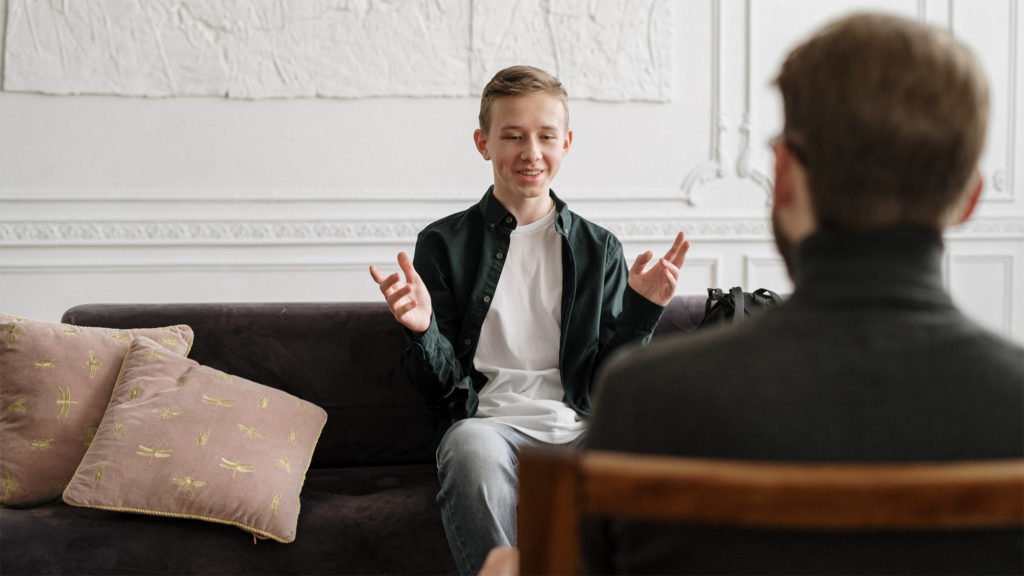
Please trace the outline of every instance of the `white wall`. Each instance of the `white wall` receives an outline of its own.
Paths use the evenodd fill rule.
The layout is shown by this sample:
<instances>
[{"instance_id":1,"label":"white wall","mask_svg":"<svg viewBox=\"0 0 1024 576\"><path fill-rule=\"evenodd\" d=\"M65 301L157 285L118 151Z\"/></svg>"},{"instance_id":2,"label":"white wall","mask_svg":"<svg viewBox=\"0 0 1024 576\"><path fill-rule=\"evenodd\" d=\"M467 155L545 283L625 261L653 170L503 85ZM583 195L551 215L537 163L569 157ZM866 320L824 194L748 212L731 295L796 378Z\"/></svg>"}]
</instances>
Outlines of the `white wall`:
<instances>
[{"instance_id":1,"label":"white wall","mask_svg":"<svg viewBox=\"0 0 1024 576\"><path fill-rule=\"evenodd\" d=\"M490 181L490 167L473 151L472 138L478 104L476 96L340 98L321 97L238 99L210 96L148 98L101 95L63 96L0 90L0 311L54 321L71 305L88 302L375 300L379 295L365 268L372 263L391 268L395 252L412 249L416 232L428 222L477 201ZM1024 343L1024 304L1013 299L1024 287L1024 89L1021 85L1024 17L1015 0L898 0L894 1L814 0L623 0L630 9L645 5L665 11L671 21L657 23L670 37L669 97L663 101L573 99L570 103L574 145L554 186L576 211L618 232L630 257L648 248L664 251L677 229L685 230L694 244L678 291L701 294L707 286L790 287L771 240L767 201L769 156L766 142L780 127L779 100L769 83L788 48L827 19L859 7L879 7L950 27L982 56L992 81L994 113L983 168L987 183L983 202L973 222L948 234L947 282L960 303L989 326ZM545 65L558 59L535 45L504 47L500 58L490 56L489 38L516 33L514 23L492 30L477 20L464 26L474 61L494 64L487 77L512 58ZM535 1L532 9L586 15L615 2ZM15 0L0 0L3 15ZM363 7L392 3L363 0Z\"/></svg>"}]
</instances>

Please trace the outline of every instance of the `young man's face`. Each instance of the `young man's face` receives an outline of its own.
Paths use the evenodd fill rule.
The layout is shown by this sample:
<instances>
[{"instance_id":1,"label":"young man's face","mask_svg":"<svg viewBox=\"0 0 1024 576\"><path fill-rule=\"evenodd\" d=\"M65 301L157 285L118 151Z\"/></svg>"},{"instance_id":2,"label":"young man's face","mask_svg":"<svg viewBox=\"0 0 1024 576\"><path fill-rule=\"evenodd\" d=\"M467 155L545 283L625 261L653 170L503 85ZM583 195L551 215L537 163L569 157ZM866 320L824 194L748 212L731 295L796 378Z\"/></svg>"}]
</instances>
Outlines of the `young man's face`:
<instances>
[{"instance_id":1,"label":"young man's face","mask_svg":"<svg viewBox=\"0 0 1024 576\"><path fill-rule=\"evenodd\" d=\"M474 135L477 147L484 159L491 161L494 177L495 196L506 205L540 197L546 198L552 181L557 173L562 159L571 146L572 134L566 127L566 112L562 101L556 96L541 92L526 95L501 97L492 104L490 131L485 134L479 129Z\"/></svg>"}]
</instances>

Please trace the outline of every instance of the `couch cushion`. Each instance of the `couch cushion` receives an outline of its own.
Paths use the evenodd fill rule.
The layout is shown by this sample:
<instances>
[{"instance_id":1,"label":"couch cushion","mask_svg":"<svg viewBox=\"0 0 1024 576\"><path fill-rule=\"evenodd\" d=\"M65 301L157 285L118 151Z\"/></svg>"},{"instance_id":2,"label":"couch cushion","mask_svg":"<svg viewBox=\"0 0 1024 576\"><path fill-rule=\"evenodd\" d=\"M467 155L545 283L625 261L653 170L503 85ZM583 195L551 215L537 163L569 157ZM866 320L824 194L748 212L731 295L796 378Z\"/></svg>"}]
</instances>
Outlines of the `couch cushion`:
<instances>
[{"instance_id":1,"label":"couch cushion","mask_svg":"<svg viewBox=\"0 0 1024 576\"><path fill-rule=\"evenodd\" d=\"M309 462L327 416L322 409L282 391L238 378L164 351L155 341L139 337L131 345L109 404L92 443L64 494L64 501L72 505L155 515L191 518L234 525L258 535L287 543L295 539L300 493Z\"/></svg>"},{"instance_id":2,"label":"couch cushion","mask_svg":"<svg viewBox=\"0 0 1024 576\"><path fill-rule=\"evenodd\" d=\"M77 306L65 312L65 321L91 322L102 326L163 325L172 317L193 327L197 339L189 356L202 364L291 393L325 409L329 417L313 460L313 467L331 467L366 464L434 463L434 421L428 408L405 375L401 360L405 337L384 303L133 304L93 304Z\"/></svg>"},{"instance_id":3,"label":"couch cushion","mask_svg":"<svg viewBox=\"0 0 1024 576\"><path fill-rule=\"evenodd\" d=\"M309 470L302 493L297 539L288 545L266 540L254 544L253 537L229 526L190 520L127 514L53 504L26 510L0 509L0 550L19 552L2 554L0 566L5 574L251 574L452 574L457 573L447 545L434 497L439 489L433 464Z\"/></svg>"},{"instance_id":4,"label":"couch cushion","mask_svg":"<svg viewBox=\"0 0 1024 576\"><path fill-rule=\"evenodd\" d=\"M119 370L130 343L137 336L147 336L159 341L160 345L179 354L186 354L192 343L192 329L182 325L156 329L126 330L87 327L28 320L0 314L0 503L6 506L29 506L56 499L72 476L94 434L109 400Z\"/></svg>"}]
</instances>

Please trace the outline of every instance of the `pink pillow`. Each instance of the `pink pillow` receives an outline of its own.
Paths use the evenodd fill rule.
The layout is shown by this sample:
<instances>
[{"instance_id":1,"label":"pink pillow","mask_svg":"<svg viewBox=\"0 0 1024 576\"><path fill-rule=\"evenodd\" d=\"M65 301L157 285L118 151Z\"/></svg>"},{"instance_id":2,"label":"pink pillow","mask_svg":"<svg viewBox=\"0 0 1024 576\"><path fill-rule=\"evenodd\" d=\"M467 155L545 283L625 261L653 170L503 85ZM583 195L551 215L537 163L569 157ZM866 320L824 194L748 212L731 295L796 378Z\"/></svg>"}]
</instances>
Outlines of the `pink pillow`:
<instances>
[{"instance_id":1,"label":"pink pillow","mask_svg":"<svg viewBox=\"0 0 1024 576\"><path fill-rule=\"evenodd\" d=\"M0 503L11 508L37 505L58 498L72 476L94 435L110 397L120 367L131 342L136 336L147 336L159 342L161 346L180 355L186 355L192 345L193 331L186 325L163 328L126 330L84 327L29 320L0 314Z\"/></svg>"},{"instance_id":2,"label":"pink pillow","mask_svg":"<svg viewBox=\"0 0 1024 576\"><path fill-rule=\"evenodd\" d=\"M146 514L196 519L232 525L262 537L285 543L295 540L302 484L327 416L325 411L286 392L223 373L183 357L167 353L154 341L139 337L132 345L95 438L63 496L70 505Z\"/></svg>"}]
</instances>

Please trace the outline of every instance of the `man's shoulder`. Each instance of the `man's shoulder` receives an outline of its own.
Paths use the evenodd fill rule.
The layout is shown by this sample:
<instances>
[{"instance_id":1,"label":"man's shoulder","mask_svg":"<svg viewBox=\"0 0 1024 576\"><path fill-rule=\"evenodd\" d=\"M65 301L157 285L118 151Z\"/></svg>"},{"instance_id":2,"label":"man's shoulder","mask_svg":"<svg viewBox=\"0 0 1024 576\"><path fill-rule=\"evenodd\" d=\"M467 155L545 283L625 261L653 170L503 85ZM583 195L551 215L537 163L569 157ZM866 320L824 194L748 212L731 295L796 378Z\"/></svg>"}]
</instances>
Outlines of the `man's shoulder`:
<instances>
[{"instance_id":1,"label":"man's shoulder","mask_svg":"<svg viewBox=\"0 0 1024 576\"><path fill-rule=\"evenodd\" d=\"M1000 371L1011 380L1015 379L1018 384L1024 385L1024 346L979 324L976 320L970 319L968 322L964 346L970 346L969 355L975 359L975 364L979 370L994 374Z\"/></svg>"},{"instance_id":2,"label":"man's shoulder","mask_svg":"<svg viewBox=\"0 0 1024 576\"><path fill-rule=\"evenodd\" d=\"M603 226L596 223L582 216L578 213L571 210L567 210L570 215L572 224L578 232L589 234L595 237L606 238L616 238L613 232Z\"/></svg>"},{"instance_id":3,"label":"man's shoulder","mask_svg":"<svg viewBox=\"0 0 1024 576\"><path fill-rule=\"evenodd\" d=\"M435 235L446 236L459 231L465 231L467 225L474 221L476 215L478 215L478 207L475 205L464 210L450 214L434 221L429 224L422 229L419 234L420 237Z\"/></svg>"},{"instance_id":4,"label":"man's shoulder","mask_svg":"<svg viewBox=\"0 0 1024 576\"><path fill-rule=\"evenodd\" d=\"M590 247L601 252L605 252L610 248L613 253L621 252L622 246L621 242L615 234L610 230L581 216L577 213L567 209L568 218L563 218L563 227L568 223L567 237L572 245L577 249L585 247Z\"/></svg>"}]
</instances>

